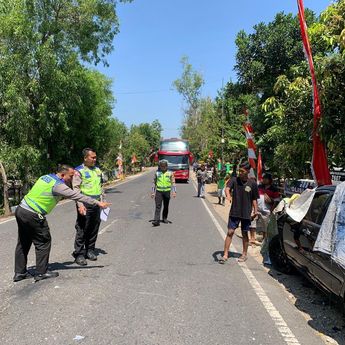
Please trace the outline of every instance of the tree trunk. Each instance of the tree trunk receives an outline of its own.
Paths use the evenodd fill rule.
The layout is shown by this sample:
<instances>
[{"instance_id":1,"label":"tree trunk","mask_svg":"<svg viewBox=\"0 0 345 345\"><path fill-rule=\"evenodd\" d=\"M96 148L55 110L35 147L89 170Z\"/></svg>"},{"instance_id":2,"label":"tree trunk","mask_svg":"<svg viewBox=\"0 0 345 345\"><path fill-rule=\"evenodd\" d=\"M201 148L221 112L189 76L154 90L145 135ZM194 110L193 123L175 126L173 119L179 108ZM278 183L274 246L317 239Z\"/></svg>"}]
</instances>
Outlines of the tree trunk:
<instances>
[{"instance_id":1,"label":"tree trunk","mask_svg":"<svg viewBox=\"0 0 345 345\"><path fill-rule=\"evenodd\" d=\"M4 215L7 216L11 214L10 207L9 207L8 188L7 177L5 169L1 161L0 162L0 173L2 177L3 185L3 190L4 208Z\"/></svg>"}]
</instances>

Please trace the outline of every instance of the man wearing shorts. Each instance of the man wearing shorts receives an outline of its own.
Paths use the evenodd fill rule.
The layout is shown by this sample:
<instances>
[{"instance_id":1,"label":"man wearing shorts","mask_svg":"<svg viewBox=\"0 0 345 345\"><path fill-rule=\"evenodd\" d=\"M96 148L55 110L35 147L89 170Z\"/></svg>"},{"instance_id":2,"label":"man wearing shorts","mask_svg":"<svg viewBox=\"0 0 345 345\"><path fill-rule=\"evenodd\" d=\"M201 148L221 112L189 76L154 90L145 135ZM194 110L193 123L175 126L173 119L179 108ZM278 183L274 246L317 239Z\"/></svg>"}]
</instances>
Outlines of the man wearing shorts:
<instances>
[{"instance_id":1,"label":"man wearing shorts","mask_svg":"<svg viewBox=\"0 0 345 345\"><path fill-rule=\"evenodd\" d=\"M227 183L226 192L227 199L232 201L229 217L228 228L228 232L225 240L223 257L219 261L220 264L224 264L228 259L229 250L235 230L241 225L243 246L242 254L238 260L239 262L243 262L247 260L247 254L249 242L248 234L252 220L257 217L258 211L257 199L259 199L259 195L257 183L253 179L249 179L248 175L250 171L250 164L246 162L241 164L239 171L239 176L233 178Z\"/></svg>"}]
</instances>

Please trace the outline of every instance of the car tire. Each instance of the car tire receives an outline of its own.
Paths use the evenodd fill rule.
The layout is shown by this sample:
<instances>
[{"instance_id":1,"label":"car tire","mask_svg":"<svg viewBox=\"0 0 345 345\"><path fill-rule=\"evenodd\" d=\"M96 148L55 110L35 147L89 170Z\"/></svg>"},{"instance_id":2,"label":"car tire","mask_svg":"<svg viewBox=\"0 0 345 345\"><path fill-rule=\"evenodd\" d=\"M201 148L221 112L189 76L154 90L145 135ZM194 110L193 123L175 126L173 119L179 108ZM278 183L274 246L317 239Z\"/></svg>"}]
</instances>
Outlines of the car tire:
<instances>
[{"instance_id":1,"label":"car tire","mask_svg":"<svg viewBox=\"0 0 345 345\"><path fill-rule=\"evenodd\" d=\"M292 274L294 270L294 268L290 262L288 260L285 253L284 253L279 235L275 235L277 236L273 237L269 244L269 256L272 263L273 268L282 273L287 274Z\"/></svg>"}]
</instances>

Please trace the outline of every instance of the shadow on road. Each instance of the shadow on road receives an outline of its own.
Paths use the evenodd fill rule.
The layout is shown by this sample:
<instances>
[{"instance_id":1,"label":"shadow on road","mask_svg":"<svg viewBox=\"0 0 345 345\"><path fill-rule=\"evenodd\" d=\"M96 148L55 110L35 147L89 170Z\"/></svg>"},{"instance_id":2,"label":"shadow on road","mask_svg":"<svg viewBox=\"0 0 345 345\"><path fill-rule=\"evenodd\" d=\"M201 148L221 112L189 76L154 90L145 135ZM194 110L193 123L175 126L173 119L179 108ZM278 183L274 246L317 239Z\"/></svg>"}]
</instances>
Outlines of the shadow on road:
<instances>
[{"instance_id":1,"label":"shadow on road","mask_svg":"<svg viewBox=\"0 0 345 345\"><path fill-rule=\"evenodd\" d=\"M287 291L293 296L294 304L300 311L308 315L307 317L309 325L318 332L326 335L334 340L339 344L345 344L345 316L341 308L341 302L337 301L334 297L324 294L315 287L314 285L301 275L297 273L292 275L285 275L271 268L268 273L275 279L284 286Z\"/></svg>"},{"instance_id":2,"label":"shadow on road","mask_svg":"<svg viewBox=\"0 0 345 345\"><path fill-rule=\"evenodd\" d=\"M123 192L118 190L115 188L108 188L110 189L105 189L105 194L112 194L119 193L123 193Z\"/></svg>"},{"instance_id":3,"label":"shadow on road","mask_svg":"<svg viewBox=\"0 0 345 345\"><path fill-rule=\"evenodd\" d=\"M109 253L104 250L100 248L95 248L95 249L94 251L97 256L101 255L99 254L106 255Z\"/></svg>"},{"instance_id":4,"label":"shadow on road","mask_svg":"<svg viewBox=\"0 0 345 345\"><path fill-rule=\"evenodd\" d=\"M76 265L74 261L68 261L62 263L56 262L49 264L50 271L51 269L52 271L59 270L66 270L83 269L102 268L106 267L103 265L92 265L82 266ZM75 264L74 265L74 266L71 265Z\"/></svg>"},{"instance_id":5,"label":"shadow on road","mask_svg":"<svg viewBox=\"0 0 345 345\"><path fill-rule=\"evenodd\" d=\"M218 262L220 257L224 256L223 255L223 251L217 251L213 253L212 256L215 262ZM242 255L240 253L236 252L229 252L228 257L231 258L238 258Z\"/></svg>"}]
</instances>

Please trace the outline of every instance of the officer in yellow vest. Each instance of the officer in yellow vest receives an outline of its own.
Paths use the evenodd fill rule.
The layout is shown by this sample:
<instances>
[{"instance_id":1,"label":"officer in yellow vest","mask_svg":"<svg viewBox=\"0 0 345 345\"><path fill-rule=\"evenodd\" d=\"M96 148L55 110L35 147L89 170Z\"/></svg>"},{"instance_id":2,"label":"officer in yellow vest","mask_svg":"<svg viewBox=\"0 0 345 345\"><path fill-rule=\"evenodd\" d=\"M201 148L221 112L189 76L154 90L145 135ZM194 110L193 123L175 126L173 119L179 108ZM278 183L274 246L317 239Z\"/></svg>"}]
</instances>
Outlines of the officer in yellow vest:
<instances>
[{"instance_id":1,"label":"officer in yellow vest","mask_svg":"<svg viewBox=\"0 0 345 345\"><path fill-rule=\"evenodd\" d=\"M155 175L154 181L152 189L152 198L155 198L155 214L153 222L152 221L153 226L160 226L160 218L162 203L164 204L163 213L163 223L169 223L168 218L169 205L171 194L175 199L176 195L176 188L174 174L170 171L168 171L168 163L165 159L159 162L159 168Z\"/></svg>"},{"instance_id":2,"label":"officer in yellow vest","mask_svg":"<svg viewBox=\"0 0 345 345\"><path fill-rule=\"evenodd\" d=\"M77 264L83 266L87 265L86 258L93 261L98 260L95 251L95 246L98 234L100 223L100 208L97 206L89 205L85 205L81 202L77 202L78 213L75 227L76 229L76 234L73 255ZM83 194L99 201L103 198L102 181L102 171L96 165L97 156L95 151L90 148L85 148L82 152L84 163L76 168L77 173L73 178L73 189L79 190Z\"/></svg>"},{"instance_id":3,"label":"officer in yellow vest","mask_svg":"<svg viewBox=\"0 0 345 345\"><path fill-rule=\"evenodd\" d=\"M27 270L27 257L32 243L34 244L36 252L36 274L34 278L37 281L58 276L58 272L52 272L48 270L49 257L51 246L51 239L50 230L45 216L50 213L62 198L70 199L103 208L107 207L111 204L101 202L86 196L77 191L72 190L67 184L71 182L75 172L73 168L67 165L59 165L57 173L43 176L38 179L28 194L25 196L16 210L15 215L18 226L18 240L15 253L15 274L13 279L15 283L33 276Z\"/></svg>"}]
</instances>

